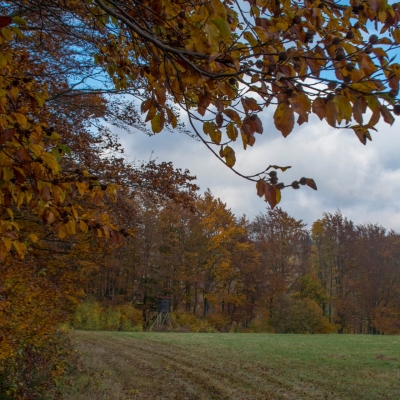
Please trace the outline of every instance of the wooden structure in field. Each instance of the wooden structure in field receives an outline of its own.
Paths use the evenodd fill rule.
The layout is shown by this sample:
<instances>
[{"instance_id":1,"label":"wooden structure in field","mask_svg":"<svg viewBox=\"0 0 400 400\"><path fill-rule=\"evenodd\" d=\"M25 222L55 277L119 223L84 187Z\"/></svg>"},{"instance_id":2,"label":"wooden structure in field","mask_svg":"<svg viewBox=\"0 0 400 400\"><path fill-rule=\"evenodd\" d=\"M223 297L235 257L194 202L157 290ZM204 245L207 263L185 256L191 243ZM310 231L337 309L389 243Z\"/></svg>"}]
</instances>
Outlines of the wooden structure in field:
<instances>
[{"instance_id":1,"label":"wooden structure in field","mask_svg":"<svg viewBox=\"0 0 400 400\"><path fill-rule=\"evenodd\" d=\"M170 298L166 296L162 296L157 298L157 314L156 318L150 328L151 331L154 327L162 327L166 324L171 330L173 327L173 323L175 323L178 327L178 324L171 318L169 310L170 310Z\"/></svg>"}]
</instances>

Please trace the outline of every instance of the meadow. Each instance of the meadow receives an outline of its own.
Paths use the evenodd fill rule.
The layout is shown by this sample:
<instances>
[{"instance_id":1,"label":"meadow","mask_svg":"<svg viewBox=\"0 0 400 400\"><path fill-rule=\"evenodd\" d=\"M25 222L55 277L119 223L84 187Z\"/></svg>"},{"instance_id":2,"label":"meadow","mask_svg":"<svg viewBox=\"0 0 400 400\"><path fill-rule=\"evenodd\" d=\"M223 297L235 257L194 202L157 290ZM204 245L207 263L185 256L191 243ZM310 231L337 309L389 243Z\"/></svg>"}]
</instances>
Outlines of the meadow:
<instances>
[{"instance_id":1,"label":"meadow","mask_svg":"<svg viewBox=\"0 0 400 400\"><path fill-rule=\"evenodd\" d=\"M78 369L71 380L72 385L62 400L189 399L247 399L273 400L284 399L361 399L365 400L400 399L400 336L354 335L301 335L218 333L194 333L104 332L74 331L73 336L80 361Z\"/></svg>"}]
</instances>

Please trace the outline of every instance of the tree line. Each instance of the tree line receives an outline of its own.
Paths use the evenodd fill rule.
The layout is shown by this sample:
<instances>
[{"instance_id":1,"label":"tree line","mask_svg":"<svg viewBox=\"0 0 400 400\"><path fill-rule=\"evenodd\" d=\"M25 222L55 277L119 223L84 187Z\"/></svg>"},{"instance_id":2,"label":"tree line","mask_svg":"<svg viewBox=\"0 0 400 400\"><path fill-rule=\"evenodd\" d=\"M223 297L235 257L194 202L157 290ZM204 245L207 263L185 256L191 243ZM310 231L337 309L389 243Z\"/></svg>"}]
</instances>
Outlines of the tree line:
<instances>
[{"instance_id":1,"label":"tree line","mask_svg":"<svg viewBox=\"0 0 400 400\"><path fill-rule=\"evenodd\" d=\"M157 296L170 296L172 309L177 315L184 313L218 322L222 330L245 329L263 322L270 331L285 332L398 333L400 329L399 235L380 226L370 224L356 225L338 211L333 214L326 213L308 229L303 222L292 217L280 208L270 209L249 221L245 216L237 218L224 203L207 191L201 196L196 196L194 212L172 203L155 204L142 196L131 201L134 234L123 247L108 250L105 256L94 260L90 278L83 287L88 298L110 306L130 303L142 311L144 326L148 326L154 315Z\"/></svg>"}]
</instances>

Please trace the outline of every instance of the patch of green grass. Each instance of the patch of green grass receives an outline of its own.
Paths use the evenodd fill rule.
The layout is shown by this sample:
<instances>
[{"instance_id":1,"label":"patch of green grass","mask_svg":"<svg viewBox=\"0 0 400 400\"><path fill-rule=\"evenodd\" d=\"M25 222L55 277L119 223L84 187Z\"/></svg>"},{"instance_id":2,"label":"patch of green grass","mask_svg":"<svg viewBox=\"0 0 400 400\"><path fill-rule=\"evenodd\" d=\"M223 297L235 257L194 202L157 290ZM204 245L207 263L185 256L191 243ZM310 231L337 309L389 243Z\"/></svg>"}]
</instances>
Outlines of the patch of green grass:
<instances>
[{"instance_id":1,"label":"patch of green grass","mask_svg":"<svg viewBox=\"0 0 400 400\"><path fill-rule=\"evenodd\" d=\"M400 337L395 336L349 335L298 335L252 334L190 333L158 333L76 332L77 348L81 355L81 372L77 377L74 386L64 400L103 399L117 400L124 399L260 399L264 400L287 399L361 399L365 400L400 399Z\"/></svg>"}]
</instances>

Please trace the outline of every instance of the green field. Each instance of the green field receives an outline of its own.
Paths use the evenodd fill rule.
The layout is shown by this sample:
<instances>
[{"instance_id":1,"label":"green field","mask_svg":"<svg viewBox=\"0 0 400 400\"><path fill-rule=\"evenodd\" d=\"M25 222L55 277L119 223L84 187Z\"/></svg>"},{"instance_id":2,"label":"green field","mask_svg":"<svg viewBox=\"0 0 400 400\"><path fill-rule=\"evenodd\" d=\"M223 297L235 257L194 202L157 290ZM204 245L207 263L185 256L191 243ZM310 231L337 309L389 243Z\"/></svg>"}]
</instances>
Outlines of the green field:
<instances>
[{"instance_id":1,"label":"green field","mask_svg":"<svg viewBox=\"0 0 400 400\"><path fill-rule=\"evenodd\" d=\"M198 333L143 333L75 332L74 336L81 363L69 394L63 400L140 399L260 399L264 400L287 399L358 399L371 400L386 399L395 400L400 399L400 337L394 336L350 335L297 335Z\"/></svg>"}]
</instances>

